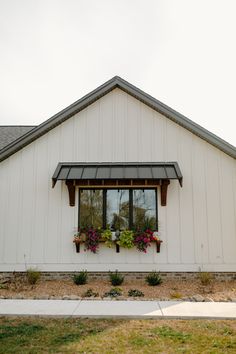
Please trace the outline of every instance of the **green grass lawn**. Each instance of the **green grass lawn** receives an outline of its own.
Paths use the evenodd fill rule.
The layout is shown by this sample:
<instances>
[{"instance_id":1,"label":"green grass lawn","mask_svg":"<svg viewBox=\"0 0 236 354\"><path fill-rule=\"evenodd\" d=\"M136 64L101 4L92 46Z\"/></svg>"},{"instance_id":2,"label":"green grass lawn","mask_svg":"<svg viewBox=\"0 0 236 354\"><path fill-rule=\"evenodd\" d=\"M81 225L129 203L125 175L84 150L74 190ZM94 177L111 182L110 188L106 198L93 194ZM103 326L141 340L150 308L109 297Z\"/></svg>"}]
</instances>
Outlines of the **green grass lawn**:
<instances>
[{"instance_id":1,"label":"green grass lawn","mask_svg":"<svg viewBox=\"0 0 236 354\"><path fill-rule=\"evenodd\" d=\"M102 353L106 354L115 353L153 353L236 353L236 321L184 320L140 320L70 319L34 318L10 318L2 317L0 320L0 354L15 353L19 354L48 353Z\"/></svg>"}]
</instances>

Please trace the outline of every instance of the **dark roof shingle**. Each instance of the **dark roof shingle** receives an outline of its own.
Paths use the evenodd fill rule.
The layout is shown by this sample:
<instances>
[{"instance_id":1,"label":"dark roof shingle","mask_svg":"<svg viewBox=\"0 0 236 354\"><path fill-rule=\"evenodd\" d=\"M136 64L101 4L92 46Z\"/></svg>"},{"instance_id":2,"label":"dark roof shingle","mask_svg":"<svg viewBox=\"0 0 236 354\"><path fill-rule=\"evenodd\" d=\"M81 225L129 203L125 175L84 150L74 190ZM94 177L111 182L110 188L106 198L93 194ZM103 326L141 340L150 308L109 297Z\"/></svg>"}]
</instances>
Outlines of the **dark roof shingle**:
<instances>
[{"instance_id":1,"label":"dark roof shingle","mask_svg":"<svg viewBox=\"0 0 236 354\"><path fill-rule=\"evenodd\" d=\"M21 137L28 132L34 128L36 127L34 126L0 126L0 150L2 149L12 142Z\"/></svg>"}]
</instances>

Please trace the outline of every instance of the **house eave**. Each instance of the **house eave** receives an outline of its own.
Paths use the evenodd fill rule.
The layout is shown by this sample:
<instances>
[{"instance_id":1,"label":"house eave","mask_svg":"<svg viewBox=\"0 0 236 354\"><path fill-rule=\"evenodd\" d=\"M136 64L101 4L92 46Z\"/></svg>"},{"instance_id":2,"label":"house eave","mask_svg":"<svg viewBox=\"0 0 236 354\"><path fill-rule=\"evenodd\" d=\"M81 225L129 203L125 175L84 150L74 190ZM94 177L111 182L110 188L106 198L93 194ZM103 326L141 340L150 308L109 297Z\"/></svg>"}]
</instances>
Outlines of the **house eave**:
<instances>
[{"instance_id":1,"label":"house eave","mask_svg":"<svg viewBox=\"0 0 236 354\"><path fill-rule=\"evenodd\" d=\"M207 130L171 108L134 86L128 82L117 76L116 76L108 81L69 106L44 122L28 133L5 147L0 152L0 162L6 159L38 138L42 136L74 115L87 107L114 89L118 88L137 99L151 108L160 113L209 143L235 159L236 157L236 148L217 136Z\"/></svg>"}]
</instances>

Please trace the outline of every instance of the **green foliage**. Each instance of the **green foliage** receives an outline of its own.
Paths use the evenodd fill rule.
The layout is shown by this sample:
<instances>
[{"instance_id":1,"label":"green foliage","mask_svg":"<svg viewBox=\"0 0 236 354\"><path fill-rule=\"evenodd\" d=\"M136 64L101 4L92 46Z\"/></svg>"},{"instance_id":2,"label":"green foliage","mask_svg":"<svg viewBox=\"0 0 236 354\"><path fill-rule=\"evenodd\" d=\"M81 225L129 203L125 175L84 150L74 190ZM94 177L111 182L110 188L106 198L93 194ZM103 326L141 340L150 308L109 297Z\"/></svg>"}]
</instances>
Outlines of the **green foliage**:
<instances>
[{"instance_id":1,"label":"green foliage","mask_svg":"<svg viewBox=\"0 0 236 354\"><path fill-rule=\"evenodd\" d=\"M18 336L29 336L33 335L39 331L43 330L43 326L35 324L36 325L32 324L32 325L25 322L15 326L3 325L0 326L0 340L4 340L2 339Z\"/></svg>"},{"instance_id":2,"label":"green foliage","mask_svg":"<svg viewBox=\"0 0 236 354\"><path fill-rule=\"evenodd\" d=\"M39 280L41 276L41 272L35 268L30 268L28 269L27 270L26 275L28 283L32 285L36 284L38 280Z\"/></svg>"},{"instance_id":3,"label":"green foliage","mask_svg":"<svg viewBox=\"0 0 236 354\"><path fill-rule=\"evenodd\" d=\"M89 289L86 289L88 290L84 292L82 296L85 297L98 297L99 296L98 292L94 292L90 287Z\"/></svg>"},{"instance_id":4,"label":"green foliage","mask_svg":"<svg viewBox=\"0 0 236 354\"><path fill-rule=\"evenodd\" d=\"M103 296L106 297L117 297L122 295L122 289L117 287L113 288L111 288L111 290L107 292L105 292Z\"/></svg>"},{"instance_id":5,"label":"green foliage","mask_svg":"<svg viewBox=\"0 0 236 354\"><path fill-rule=\"evenodd\" d=\"M146 278L146 283L147 281L148 285L152 286L156 286L161 284L162 282L162 280L160 274L155 271L154 271L150 273L149 273Z\"/></svg>"},{"instance_id":6,"label":"green foliage","mask_svg":"<svg viewBox=\"0 0 236 354\"><path fill-rule=\"evenodd\" d=\"M103 231L101 235L103 241L105 241L105 245L110 248L111 248L113 244L112 239L112 233L110 229L107 229Z\"/></svg>"},{"instance_id":7,"label":"green foliage","mask_svg":"<svg viewBox=\"0 0 236 354\"><path fill-rule=\"evenodd\" d=\"M128 292L128 296L133 297L143 297L144 295L145 294L141 291L137 289L130 289Z\"/></svg>"},{"instance_id":8,"label":"green foliage","mask_svg":"<svg viewBox=\"0 0 236 354\"><path fill-rule=\"evenodd\" d=\"M161 327L160 327L155 330L155 334L157 334L161 337L170 339L175 340L179 342L184 343L188 340L191 339L191 334L178 331L177 331L172 328L168 326L163 326Z\"/></svg>"},{"instance_id":9,"label":"green foliage","mask_svg":"<svg viewBox=\"0 0 236 354\"><path fill-rule=\"evenodd\" d=\"M125 230L121 232L119 239L120 240L116 242L120 245L120 246L125 248L130 249L133 247L134 247L134 232L131 230Z\"/></svg>"},{"instance_id":10,"label":"green foliage","mask_svg":"<svg viewBox=\"0 0 236 354\"><path fill-rule=\"evenodd\" d=\"M87 271L84 270L78 273L73 276L73 282L77 285L82 285L87 283Z\"/></svg>"},{"instance_id":11,"label":"green foliage","mask_svg":"<svg viewBox=\"0 0 236 354\"><path fill-rule=\"evenodd\" d=\"M202 285L206 286L211 284L212 280L212 276L211 273L207 272L200 272L199 274L199 278Z\"/></svg>"},{"instance_id":12,"label":"green foliage","mask_svg":"<svg viewBox=\"0 0 236 354\"><path fill-rule=\"evenodd\" d=\"M109 272L110 281L113 286L121 285L122 284L124 280L124 276L123 276L117 272L119 271L117 270L116 269L115 273Z\"/></svg>"}]
</instances>

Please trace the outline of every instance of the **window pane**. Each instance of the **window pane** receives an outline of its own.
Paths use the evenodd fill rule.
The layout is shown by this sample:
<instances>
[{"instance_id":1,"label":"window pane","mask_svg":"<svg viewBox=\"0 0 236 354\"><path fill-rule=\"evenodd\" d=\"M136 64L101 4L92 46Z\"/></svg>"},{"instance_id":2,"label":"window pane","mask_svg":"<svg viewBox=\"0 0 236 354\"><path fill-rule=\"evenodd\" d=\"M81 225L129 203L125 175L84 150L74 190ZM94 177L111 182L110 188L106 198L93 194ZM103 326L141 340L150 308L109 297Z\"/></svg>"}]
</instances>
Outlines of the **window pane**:
<instances>
[{"instance_id":1,"label":"window pane","mask_svg":"<svg viewBox=\"0 0 236 354\"><path fill-rule=\"evenodd\" d=\"M103 221L102 217L103 213L103 191L101 190L84 190L80 192L80 227L89 227L93 226L95 228L102 227L103 225Z\"/></svg>"},{"instance_id":2,"label":"window pane","mask_svg":"<svg viewBox=\"0 0 236 354\"><path fill-rule=\"evenodd\" d=\"M121 230L129 227L129 191L127 190L107 190L107 226L115 229L116 230L120 229Z\"/></svg>"},{"instance_id":3,"label":"window pane","mask_svg":"<svg viewBox=\"0 0 236 354\"><path fill-rule=\"evenodd\" d=\"M156 229L157 225L156 214L156 191L154 190L133 190L133 223L135 228L142 228L140 229L147 228Z\"/></svg>"}]
</instances>

